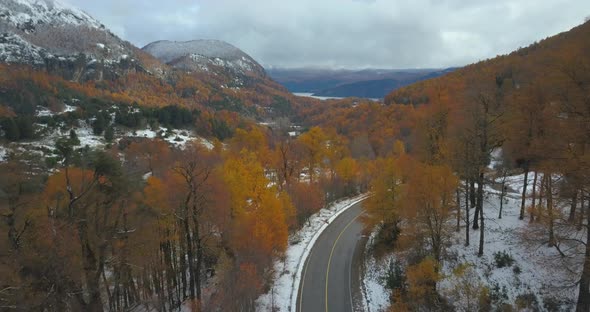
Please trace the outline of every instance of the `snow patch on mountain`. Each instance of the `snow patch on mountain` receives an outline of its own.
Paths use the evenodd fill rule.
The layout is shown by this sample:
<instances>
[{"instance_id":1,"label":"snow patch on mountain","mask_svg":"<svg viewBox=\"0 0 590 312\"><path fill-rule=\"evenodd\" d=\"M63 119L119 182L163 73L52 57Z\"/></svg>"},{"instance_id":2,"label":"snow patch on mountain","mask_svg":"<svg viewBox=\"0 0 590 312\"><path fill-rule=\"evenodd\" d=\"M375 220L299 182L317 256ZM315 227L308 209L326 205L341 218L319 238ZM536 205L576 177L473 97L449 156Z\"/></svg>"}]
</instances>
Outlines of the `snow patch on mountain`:
<instances>
[{"instance_id":1,"label":"snow patch on mountain","mask_svg":"<svg viewBox=\"0 0 590 312\"><path fill-rule=\"evenodd\" d=\"M53 74L61 76L68 80L80 81L95 80L111 80L126 74L131 71L161 73L161 64L155 62L141 63L144 59L141 51L128 42L120 39L102 24L88 14L76 8L56 0L0 0L0 62L15 64L31 65L37 69L44 69Z\"/></svg>"},{"instance_id":2,"label":"snow patch on mountain","mask_svg":"<svg viewBox=\"0 0 590 312\"><path fill-rule=\"evenodd\" d=\"M104 29L104 25L86 13L72 6L53 0L0 0L0 18L9 24L27 33L34 32L38 26L45 27L48 25L56 26L63 25L86 26L100 29Z\"/></svg>"},{"instance_id":3,"label":"snow patch on mountain","mask_svg":"<svg viewBox=\"0 0 590 312\"><path fill-rule=\"evenodd\" d=\"M15 34L2 33L4 34L0 34L0 61L7 63L24 63L37 65L41 65L45 64L45 59L48 55L46 50L31 44Z\"/></svg>"},{"instance_id":4,"label":"snow patch on mountain","mask_svg":"<svg viewBox=\"0 0 590 312\"><path fill-rule=\"evenodd\" d=\"M175 67L189 70L206 71L206 72L213 71L215 67L220 67L228 69L235 73L244 74L249 72L264 76L266 71L255 60L245 53L231 44L217 40L195 40L186 42L168 41L157 41L149 44L142 49L149 53L162 61Z\"/></svg>"},{"instance_id":5,"label":"snow patch on mountain","mask_svg":"<svg viewBox=\"0 0 590 312\"><path fill-rule=\"evenodd\" d=\"M192 54L196 54L211 58L221 58L230 60L239 59L243 56L247 56L244 52L230 44L219 40L196 40L183 42L162 40L151 43L144 47L143 49L153 55L165 62L170 62L180 57Z\"/></svg>"}]
</instances>

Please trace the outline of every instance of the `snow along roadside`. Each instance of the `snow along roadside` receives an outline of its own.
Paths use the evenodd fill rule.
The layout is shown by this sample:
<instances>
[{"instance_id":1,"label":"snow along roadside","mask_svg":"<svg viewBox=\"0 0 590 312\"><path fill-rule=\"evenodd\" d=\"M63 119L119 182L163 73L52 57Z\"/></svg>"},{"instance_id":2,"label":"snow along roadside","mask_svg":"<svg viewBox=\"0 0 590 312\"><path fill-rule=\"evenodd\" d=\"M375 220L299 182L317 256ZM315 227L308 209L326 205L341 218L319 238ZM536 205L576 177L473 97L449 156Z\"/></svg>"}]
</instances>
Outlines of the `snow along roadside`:
<instances>
[{"instance_id":1,"label":"snow along roadside","mask_svg":"<svg viewBox=\"0 0 590 312\"><path fill-rule=\"evenodd\" d=\"M296 311L297 299L303 267L315 243L324 230L341 214L349 208L367 198L369 194L363 194L356 197L335 202L311 216L302 229L295 233L289 238L290 244L287 249L284 262L280 260L275 261L274 267L275 271L274 284L269 293L262 295L257 301L257 311L270 311L277 307L279 311L287 312L290 311Z\"/></svg>"},{"instance_id":2,"label":"snow along roadside","mask_svg":"<svg viewBox=\"0 0 590 312\"><path fill-rule=\"evenodd\" d=\"M390 291L386 288L383 282L383 277L386 276L390 261L395 260L395 255L394 253L387 255L380 259L376 259L371 250L379 230L376 226L371 232L370 236L365 245L364 250L361 277L360 283L361 287L361 302L363 311L373 312L385 310L389 305L389 295Z\"/></svg>"}]
</instances>

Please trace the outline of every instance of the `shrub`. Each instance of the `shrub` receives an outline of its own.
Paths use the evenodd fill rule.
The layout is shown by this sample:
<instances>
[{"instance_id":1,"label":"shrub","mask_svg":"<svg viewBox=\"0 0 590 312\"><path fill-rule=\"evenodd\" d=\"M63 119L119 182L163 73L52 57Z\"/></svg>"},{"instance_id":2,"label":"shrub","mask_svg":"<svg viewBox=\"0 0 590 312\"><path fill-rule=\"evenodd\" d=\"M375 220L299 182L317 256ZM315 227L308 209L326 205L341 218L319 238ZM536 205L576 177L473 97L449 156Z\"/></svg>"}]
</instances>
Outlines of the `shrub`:
<instances>
[{"instance_id":1,"label":"shrub","mask_svg":"<svg viewBox=\"0 0 590 312\"><path fill-rule=\"evenodd\" d=\"M516 264L513 268L513 270L514 274L518 275L519 274L522 272L519 266L517 265Z\"/></svg>"},{"instance_id":2,"label":"shrub","mask_svg":"<svg viewBox=\"0 0 590 312\"><path fill-rule=\"evenodd\" d=\"M383 222L379 227L377 237L378 242L381 243L392 246L395 244L401 232L401 228L399 226L398 222L393 222L389 223Z\"/></svg>"},{"instance_id":3,"label":"shrub","mask_svg":"<svg viewBox=\"0 0 590 312\"><path fill-rule=\"evenodd\" d=\"M546 296L548 297L543 297L543 306L546 311L570 311L575 309L575 307L572 307L570 303L564 301L551 296Z\"/></svg>"},{"instance_id":4,"label":"shrub","mask_svg":"<svg viewBox=\"0 0 590 312\"><path fill-rule=\"evenodd\" d=\"M538 301L536 297L533 293L524 293L526 294L521 294L517 296L516 301L516 305L520 312L522 310L539 311L540 309Z\"/></svg>"},{"instance_id":5,"label":"shrub","mask_svg":"<svg viewBox=\"0 0 590 312\"><path fill-rule=\"evenodd\" d=\"M501 288L498 283L493 283L492 287L490 290L490 295L489 297L491 302L497 306L500 306L505 303L508 299L508 291L505 285L504 284Z\"/></svg>"},{"instance_id":6,"label":"shrub","mask_svg":"<svg viewBox=\"0 0 590 312\"><path fill-rule=\"evenodd\" d=\"M393 291L394 290L398 290L402 293L405 293L406 289L406 275L403 269L400 264L396 261L392 259L389 263L388 269L385 276L385 287Z\"/></svg>"},{"instance_id":7,"label":"shrub","mask_svg":"<svg viewBox=\"0 0 590 312\"><path fill-rule=\"evenodd\" d=\"M514 260L511 255L504 251L500 252L496 252L494 255L495 262L497 268L510 267L514 262Z\"/></svg>"}]
</instances>

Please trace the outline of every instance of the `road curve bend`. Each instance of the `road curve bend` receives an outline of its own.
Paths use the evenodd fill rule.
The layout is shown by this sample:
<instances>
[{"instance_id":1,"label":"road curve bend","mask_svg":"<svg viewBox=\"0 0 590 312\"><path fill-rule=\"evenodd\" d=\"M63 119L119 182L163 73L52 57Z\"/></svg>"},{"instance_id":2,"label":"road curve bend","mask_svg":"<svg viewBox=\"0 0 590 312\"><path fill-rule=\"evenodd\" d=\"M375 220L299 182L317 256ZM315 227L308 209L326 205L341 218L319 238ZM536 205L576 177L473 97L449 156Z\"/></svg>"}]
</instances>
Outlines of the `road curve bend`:
<instances>
[{"instance_id":1,"label":"road curve bend","mask_svg":"<svg viewBox=\"0 0 590 312\"><path fill-rule=\"evenodd\" d=\"M324 230L315 243L304 265L297 300L297 312L342 312L355 311L353 300L357 303L360 292L359 281L359 272L360 256L364 247L362 236L363 226L359 218L363 212L362 201L355 204L340 215Z\"/></svg>"}]
</instances>

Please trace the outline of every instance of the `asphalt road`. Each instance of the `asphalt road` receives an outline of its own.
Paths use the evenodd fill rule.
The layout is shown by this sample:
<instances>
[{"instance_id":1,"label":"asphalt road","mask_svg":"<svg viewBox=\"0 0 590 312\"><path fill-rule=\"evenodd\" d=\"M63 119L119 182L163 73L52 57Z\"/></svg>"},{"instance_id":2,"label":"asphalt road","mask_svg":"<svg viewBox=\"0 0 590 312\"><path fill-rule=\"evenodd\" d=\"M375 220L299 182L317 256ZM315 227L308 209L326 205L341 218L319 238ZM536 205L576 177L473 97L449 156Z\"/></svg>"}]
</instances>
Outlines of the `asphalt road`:
<instances>
[{"instance_id":1,"label":"asphalt road","mask_svg":"<svg viewBox=\"0 0 590 312\"><path fill-rule=\"evenodd\" d=\"M314 245L303 269L303 274L298 297L297 311L306 312L326 311L339 312L355 311L353 301L357 302L360 291L359 284L359 260L362 253L363 244L361 239L363 226L358 217L363 213L362 202L355 205L344 212L325 229Z\"/></svg>"}]
</instances>

